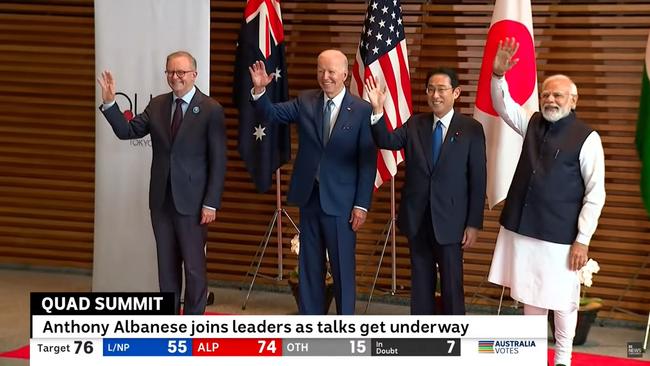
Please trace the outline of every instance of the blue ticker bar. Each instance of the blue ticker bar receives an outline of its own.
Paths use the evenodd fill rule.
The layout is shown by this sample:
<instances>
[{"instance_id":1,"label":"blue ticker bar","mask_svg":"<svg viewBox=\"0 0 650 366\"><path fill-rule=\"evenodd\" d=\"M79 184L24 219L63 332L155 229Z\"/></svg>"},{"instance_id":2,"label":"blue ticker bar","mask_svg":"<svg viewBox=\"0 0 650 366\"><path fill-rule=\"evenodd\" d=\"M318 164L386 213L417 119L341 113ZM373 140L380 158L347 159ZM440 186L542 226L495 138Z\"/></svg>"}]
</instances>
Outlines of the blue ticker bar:
<instances>
[{"instance_id":1,"label":"blue ticker bar","mask_svg":"<svg viewBox=\"0 0 650 366\"><path fill-rule=\"evenodd\" d=\"M192 339L174 338L119 338L103 339L103 356L192 356Z\"/></svg>"}]
</instances>

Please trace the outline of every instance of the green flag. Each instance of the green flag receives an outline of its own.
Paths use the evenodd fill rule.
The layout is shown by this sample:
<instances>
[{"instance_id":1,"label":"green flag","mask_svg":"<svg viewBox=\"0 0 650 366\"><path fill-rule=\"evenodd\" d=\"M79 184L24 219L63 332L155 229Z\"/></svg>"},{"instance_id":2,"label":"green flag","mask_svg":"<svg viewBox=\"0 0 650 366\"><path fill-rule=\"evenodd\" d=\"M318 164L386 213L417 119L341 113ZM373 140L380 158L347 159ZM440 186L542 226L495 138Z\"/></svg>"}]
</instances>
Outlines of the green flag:
<instances>
[{"instance_id":1,"label":"green flag","mask_svg":"<svg viewBox=\"0 0 650 366\"><path fill-rule=\"evenodd\" d=\"M641 193L646 210L650 217L650 37L649 35L646 51L640 99L639 114L637 125L636 143L641 163Z\"/></svg>"}]
</instances>

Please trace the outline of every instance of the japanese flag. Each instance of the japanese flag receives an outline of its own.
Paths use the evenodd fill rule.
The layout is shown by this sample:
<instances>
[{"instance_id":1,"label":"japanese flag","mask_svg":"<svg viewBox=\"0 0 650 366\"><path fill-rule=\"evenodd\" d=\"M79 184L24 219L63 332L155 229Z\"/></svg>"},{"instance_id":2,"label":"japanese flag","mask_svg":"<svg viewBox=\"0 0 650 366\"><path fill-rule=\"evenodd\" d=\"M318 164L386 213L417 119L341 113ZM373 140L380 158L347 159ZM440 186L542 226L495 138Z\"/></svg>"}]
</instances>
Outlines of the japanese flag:
<instances>
[{"instance_id":1,"label":"japanese flag","mask_svg":"<svg viewBox=\"0 0 650 366\"><path fill-rule=\"evenodd\" d=\"M506 197L520 155L523 138L506 125L493 108L490 91L493 63L499 41L507 37L516 39L520 46L514 57L520 60L505 76L512 98L531 113L538 111L537 81L535 52L534 47L531 4L529 0L496 0L493 15L484 50L475 106L474 118L482 123L486 136L487 162L487 195L489 207L492 208Z\"/></svg>"}]
</instances>

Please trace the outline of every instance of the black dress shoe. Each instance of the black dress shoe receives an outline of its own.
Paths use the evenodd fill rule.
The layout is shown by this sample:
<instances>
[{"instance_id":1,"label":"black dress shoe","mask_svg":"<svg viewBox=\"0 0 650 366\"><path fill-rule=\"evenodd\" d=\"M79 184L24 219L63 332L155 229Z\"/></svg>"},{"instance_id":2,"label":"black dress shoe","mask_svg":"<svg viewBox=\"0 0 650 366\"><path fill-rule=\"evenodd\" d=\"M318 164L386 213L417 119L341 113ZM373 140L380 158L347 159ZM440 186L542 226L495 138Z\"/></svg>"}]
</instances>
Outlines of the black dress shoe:
<instances>
[{"instance_id":1,"label":"black dress shoe","mask_svg":"<svg viewBox=\"0 0 650 366\"><path fill-rule=\"evenodd\" d=\"M214 293L211 291L209 291L208 294L206 305L209 306L214 304L215 298Z\"/></svg>"}]
</instances>

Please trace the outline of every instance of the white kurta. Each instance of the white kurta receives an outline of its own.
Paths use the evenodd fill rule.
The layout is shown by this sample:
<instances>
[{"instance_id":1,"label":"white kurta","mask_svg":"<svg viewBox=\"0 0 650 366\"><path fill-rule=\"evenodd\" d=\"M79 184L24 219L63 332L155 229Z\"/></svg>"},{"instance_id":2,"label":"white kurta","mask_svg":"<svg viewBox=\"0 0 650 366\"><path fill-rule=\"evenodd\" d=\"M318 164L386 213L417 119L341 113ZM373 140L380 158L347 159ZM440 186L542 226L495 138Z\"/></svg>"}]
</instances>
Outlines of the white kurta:
<instances>
[{"instance_id":1,"label":"white kurta","mask_svg":"<svg viewBox=\"0 0 650 366\"><path fill-rule=\"evenodd\" d=\"M493 283L510 288L510 296L520 302L542 308L557 310L570 310L573 304L577 304L580 293L580 286L576 272L569 269L569 255L570 245L560 244L544 241L521 235L502 227L498 235L488 280Z\"/></svg>"},{"instance_id":2,"label":"white kurta","mask_svg":"<svg viewBox=\"0 0 650 366\"><path fill-rule=\"evenodd\" d=\"M488 279L492 283L508 287L512 298L523 303L552 310L570 310L579 301L580 287L577 272L569 270L569 257L570 245L554 243L524 236L501 227L498 236ZM578 222L578 234L575 241L588 245L594 232L605 201L604 172L604 153L599 135L594 131L587 137L581 149L579 158L581 174L585 185L585 194ZM516 132L525 137L529 120L531 116L510 97L506 80L492 77L491 92L494 107L504 121Z\"/></svg>"}]
</instances>

